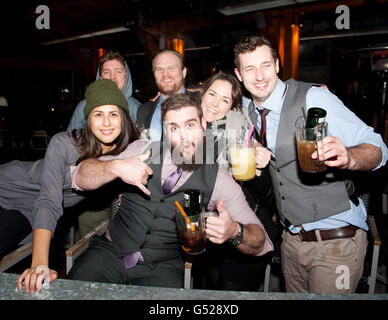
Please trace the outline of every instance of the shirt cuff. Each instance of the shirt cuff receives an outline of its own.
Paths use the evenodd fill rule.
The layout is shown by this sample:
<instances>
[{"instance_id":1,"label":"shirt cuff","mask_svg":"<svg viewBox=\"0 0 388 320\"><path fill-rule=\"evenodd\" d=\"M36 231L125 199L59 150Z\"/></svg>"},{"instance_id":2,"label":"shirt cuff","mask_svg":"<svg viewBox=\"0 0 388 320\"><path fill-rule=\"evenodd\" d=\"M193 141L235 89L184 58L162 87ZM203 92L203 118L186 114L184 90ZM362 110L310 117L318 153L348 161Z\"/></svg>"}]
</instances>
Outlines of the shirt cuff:
<instances>
[{"instance_id":1,"label":"shirt cuff","mask_svg":"<svg viewBox=\"0 0 388 320\"><path fill-rule=\"evenodd\" d=\"M79 165L75 166L70 166L71 182L71 187L76 190L79 191L85 191L77 185L75 181L75 178L77 173L79 169Z\"/></svg>"}]
</instances>

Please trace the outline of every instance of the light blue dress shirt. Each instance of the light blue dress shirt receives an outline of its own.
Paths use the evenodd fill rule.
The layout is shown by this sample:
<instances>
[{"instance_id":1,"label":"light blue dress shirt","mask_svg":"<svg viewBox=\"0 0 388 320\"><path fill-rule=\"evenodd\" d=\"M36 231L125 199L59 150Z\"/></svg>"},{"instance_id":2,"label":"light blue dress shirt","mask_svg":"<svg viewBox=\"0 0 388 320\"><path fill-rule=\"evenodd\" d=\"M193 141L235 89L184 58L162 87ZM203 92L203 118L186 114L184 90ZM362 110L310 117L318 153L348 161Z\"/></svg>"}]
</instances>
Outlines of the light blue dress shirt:
<instances>
[{"instance_id":1,"label":"light blue dress shirt","mask_svg":"<svg viewBox=\"0 0 388 320\"><path fill-rule=\"evenodd\" d=\"M163 128L161 112L161 104L165 99L163 95L160 95L157 106L156 107L153 114L150 125L149 138L149 140L154 141L160 141L162 138L162 132ZM185 93L185 88L184 88L179 92L181 93Z\"/></svg>"},{"instance_id":2,"label":"light blue dress shirt","mask_svg":"<svg viewBox=\"0 0 388 320\"><path fill-rule=\"evenodd\" d=\"M388 155L387 147L379 134L375 133L373 128L367 125L362 121L351 111L333 94L329 91L318 87L311 87L308 91L306 97L306 105L307 109L314 106L322 108L327 111L326 121L328 124L328 135L340 138L346 147L356 146L362 143L367 143L379 147L382 151L382 161L374 170L378 169L386 163ZM333 229L343 227L350 224L368 231L366 220L367 213L364 205L361 199L359 199L360 203L357 207L349 200L350 206L350 210L343 212L315 222L307 223L302 225L304 230L308 231L316 229ZM286 84L279 79L279 81L275 89L263 104L262 107L270 110L266 118L266 131L267 147L271 152L273 157L276 158L275 150L277 134L280 119L280 115L285 97L284 93L287 88ZM289 226L290 231L296 233L300 231L300 228L295 226ZM257 122L259 129L261 126L261 120L259 115ZM255 109L258 114L258 108L255 103Z\"/></svg>"},{"instance_id":3,"label":"light blue dress shirt","mask_svg":"<svg viewBox=\"0 0 388 320\"><path fill-rule=\"evenodd\" d=\"M149 138L149 140L154 141L160 141L162 136L162 125L161 108L161 104L164 100L164 98L161 94L156 107L153 114L150 125Z\"/></svg>"}]
</instances>

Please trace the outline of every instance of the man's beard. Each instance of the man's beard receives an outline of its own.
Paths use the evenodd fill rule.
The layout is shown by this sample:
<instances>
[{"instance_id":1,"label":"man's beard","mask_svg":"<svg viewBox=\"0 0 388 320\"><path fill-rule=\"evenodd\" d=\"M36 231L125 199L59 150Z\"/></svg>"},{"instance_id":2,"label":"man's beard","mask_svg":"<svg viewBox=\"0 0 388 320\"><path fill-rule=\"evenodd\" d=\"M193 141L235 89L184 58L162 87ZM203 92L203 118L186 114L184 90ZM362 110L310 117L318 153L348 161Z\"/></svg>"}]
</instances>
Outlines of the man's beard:
<instances>
[{"instance_id":1,"label":"man's beard","mask_svg":"<svg viewBox=\"0 0 388 320\"><path fill-rule=\"evenodd\" d=\"M182 145L187 143L187 142L183 142L175 145L171 145L171 156L174 163L185 171L193 171L199 168L203 164L205 163L206 155L206 140L204 136L203 139L196 144L192 142L188 142L192 146L194 147L194 152L190 158L188 158L181 154Z\"/></svg>"},{"instance_id":2,"label":"man's beard","mask_svg":"<svg viewBox=\"0 0 388 320\"><path fill-rule=\"evenodd\" d=\"M162 85L158 85L159 92L163 95L165 96L169 96L178 93L180 88L182 87L183 89L183 82L179 84L178 83L174 83L171 85L167 85L163 87Z\"/></svg>"}]
</instances>

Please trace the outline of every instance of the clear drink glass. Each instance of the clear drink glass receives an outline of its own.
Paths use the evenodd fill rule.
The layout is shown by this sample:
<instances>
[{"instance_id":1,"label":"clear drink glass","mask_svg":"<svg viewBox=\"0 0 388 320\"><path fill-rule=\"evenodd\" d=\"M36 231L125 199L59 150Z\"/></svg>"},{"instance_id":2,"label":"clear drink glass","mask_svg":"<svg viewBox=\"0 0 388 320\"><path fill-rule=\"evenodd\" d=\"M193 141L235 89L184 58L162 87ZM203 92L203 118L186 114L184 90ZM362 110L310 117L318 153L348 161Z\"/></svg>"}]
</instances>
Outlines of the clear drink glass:
<instances>
[{"instance_id":1,"label":"clear drink glass","mask_svg":"<svg viewBox=\"0 0 388 320\"><path fill-rule=\"evenodd\" d=\"M207 220L208 218L213 216L218 217L219 215L217 211L207 211L207 208L204 206L202 206L202 212L204 216L205 220L205 225L206 227ZM207 233L206 237L209 238L209 236Z\"/></svg>"},{"instance_id":2,"label":"clear drink glass","mask_svg":"<svg viewBox=\"0 0 388 320\"><path fill-rule=\"evenodd\" d=\"M232 173L234 177L237 181L247 181L252 179L255 177L256 173L255 150L253 141L251 140L247 143L241 139L230 145L229 149L231 165L232 167Z\"/></svg>"},{"instance_id":3,"label":"clear drink glass","mask_svg":"<svg viewBox=\"0 0 388 320\"><path fill-rule=\"evenodd\" d=\"M196 255L202 253L206 250L206 243L207 239L206 234L205 217L203 211L196 215L184 217L178 208L175 209L176 215L176 219L178 231L179 238L182 249L188 254L192 255Z\"/></svg>"},{"instance_id":4,"label":"clear drink glass","mask_svg":"<svg viewBox=\"0 0 388 320\"><path fill-rule=\"evenodd\" d=\"M305 120L303 116L298 118L295 125L296 129L296 136L298 156L298 162L301 169L306 172L312 173L321 172L327 169L323 161L323 143L322 139L326 136L327 132L327 123L325 122L323 126L321 132L314 128L305 128ZM317 150L318 154L318 158L315 160L311 157L312 153Z\"/></svg>"}]
</instances>

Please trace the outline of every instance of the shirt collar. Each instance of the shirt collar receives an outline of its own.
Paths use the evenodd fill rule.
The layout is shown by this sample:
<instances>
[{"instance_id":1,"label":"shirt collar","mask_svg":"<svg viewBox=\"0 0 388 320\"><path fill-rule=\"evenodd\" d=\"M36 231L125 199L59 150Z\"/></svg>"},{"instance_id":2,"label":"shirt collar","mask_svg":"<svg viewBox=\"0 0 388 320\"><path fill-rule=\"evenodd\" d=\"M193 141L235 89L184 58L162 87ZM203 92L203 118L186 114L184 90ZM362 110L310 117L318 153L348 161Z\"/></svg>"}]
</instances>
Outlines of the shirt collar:
<instances>
[{"instance_id":1,"label":"shirt collar","mask_svg":"<svg viewBox=\"0 0 388 320\"><path fill-rule=\"evenodd\" d=\"M160 97L158 101L158 104L161 104L165 99L166 98L162 95L160 95ZM183 89L178 93L185 93L186 91L185 87L183 87Z\"/></svg>"}]
</instances>

